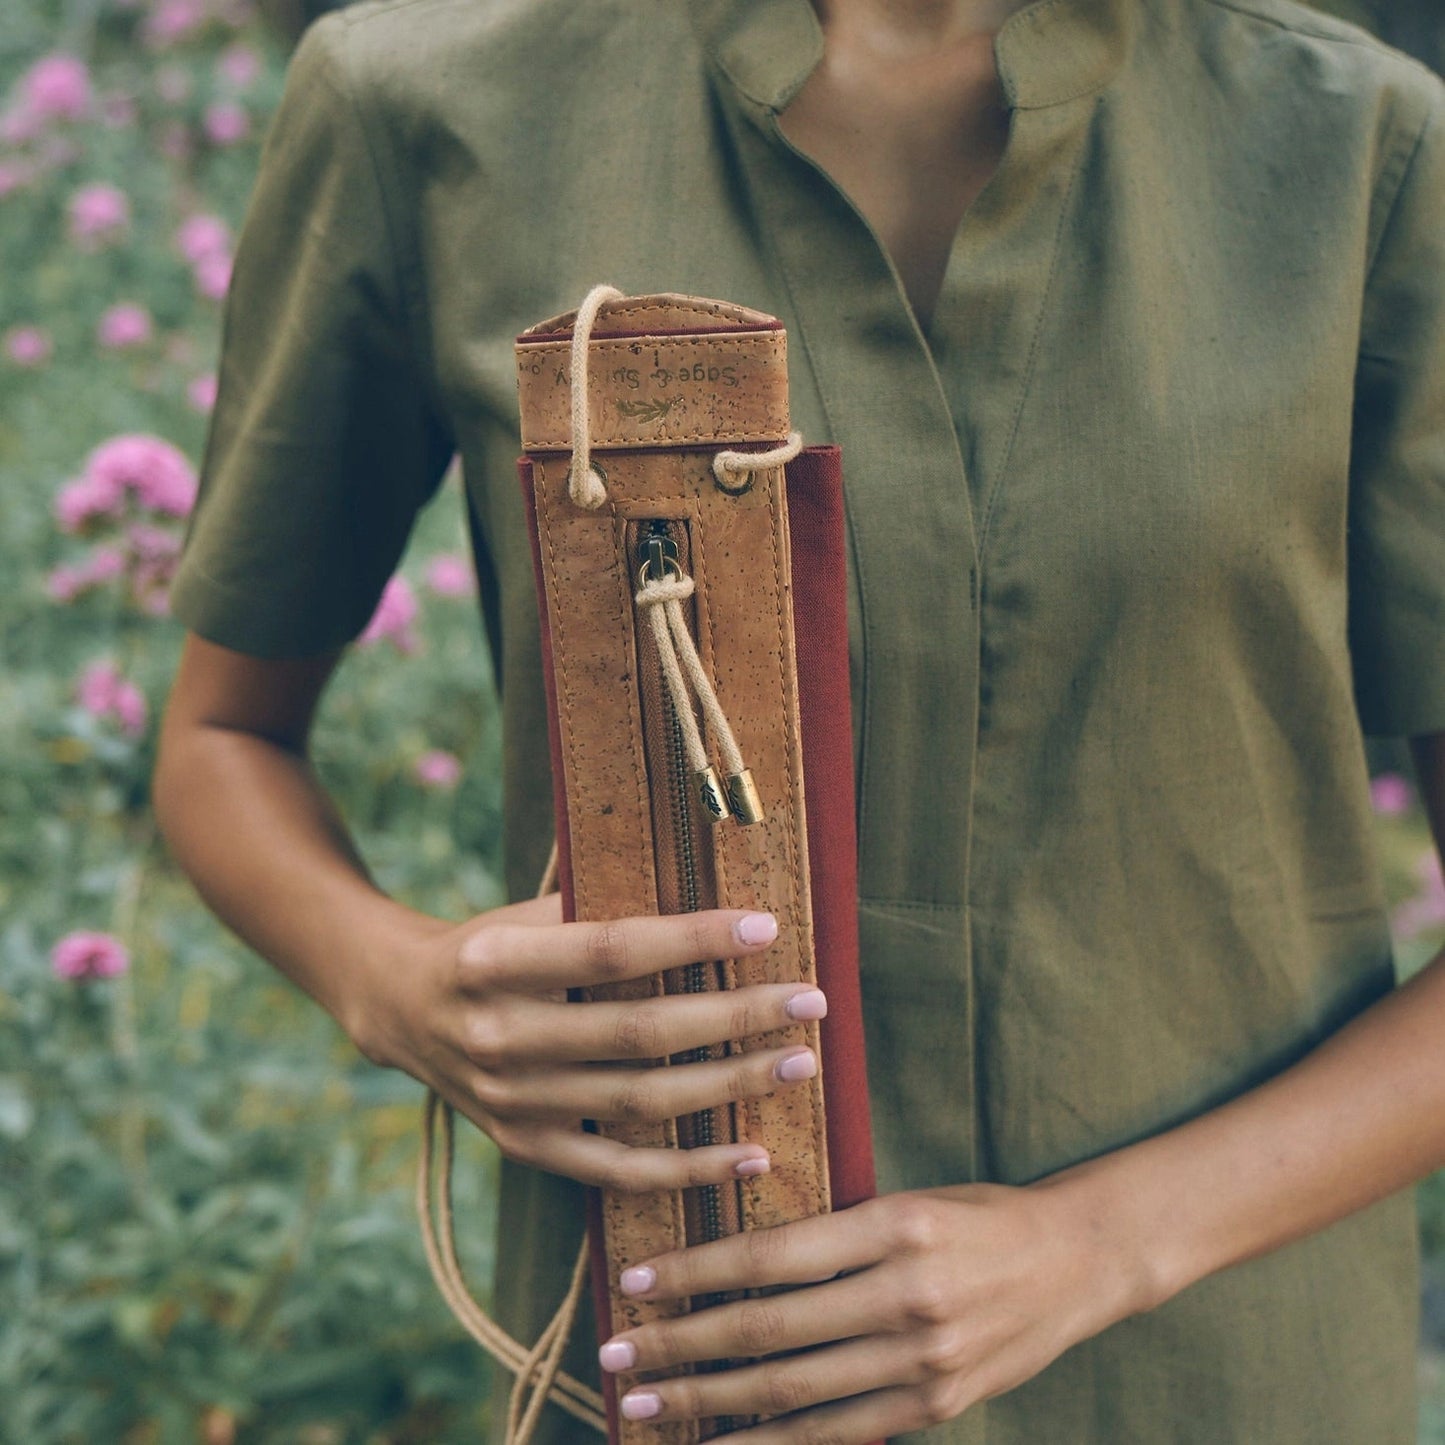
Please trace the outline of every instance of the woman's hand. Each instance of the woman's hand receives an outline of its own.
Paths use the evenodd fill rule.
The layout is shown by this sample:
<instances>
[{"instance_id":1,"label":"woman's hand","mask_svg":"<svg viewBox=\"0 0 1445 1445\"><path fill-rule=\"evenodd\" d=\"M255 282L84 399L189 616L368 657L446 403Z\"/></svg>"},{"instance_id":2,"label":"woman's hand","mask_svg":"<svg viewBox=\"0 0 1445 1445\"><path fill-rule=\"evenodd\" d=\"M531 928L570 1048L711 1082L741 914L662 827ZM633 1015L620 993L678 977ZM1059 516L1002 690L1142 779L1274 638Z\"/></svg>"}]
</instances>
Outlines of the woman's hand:
<instances>
[{"instance_id":1,"label":"woman's hand","mask_svg":"<svg viewBox=\"0 0 1445 1445\"><path fill-rule=\"evenodd\" d=\"M562 923L557 895L494 910L462 927L417 928L400 953L393 935L359 963L344 1024L362 1052L377 1064L400 1068L428 1085L487 1133L506 1157L591 1184L625 1192L710 1184L767 1171L767 1151L757 1144L721 1145L686 1150L634 1147L583 1130L581 1120L629 1123L660 1121L785 1088L815 1075L818 1061L807 1047L774 1048L659 1069L651 1061L714 1044L773 1031L827 1012L822 993L799 982L622 1002L568 1003L566 989L636 979L694 962L759 953L777 937L772 916L727 910L599 923Z\"/></svg>"},{"instance_id":2,"label":"woman's hand","mask_svg":"<svg viewBox=\"0 0 1445 1445\"><path fill-rule=\"evenodd\" d=\"M785 1293L716 1306L616 1335L601 1350L602 1366L613 1371L669 1369L685 1363L785 1355L717 1373L692 1374L635 1387L622 1398L622 1413L633 1419L768 1415L785 1417L727 1436L754 1445L858 1445L937 1424L1028 1379L1073 1344L1153 1302L1148 1275L1111 1243L1113 1231L1078 1205L1067 1188L973 1185L885 1196L841 1212L640 1261L621 1276L625 1292L651 1301L779 1285L803 1286Z\"/></svg>"}]
</instances>

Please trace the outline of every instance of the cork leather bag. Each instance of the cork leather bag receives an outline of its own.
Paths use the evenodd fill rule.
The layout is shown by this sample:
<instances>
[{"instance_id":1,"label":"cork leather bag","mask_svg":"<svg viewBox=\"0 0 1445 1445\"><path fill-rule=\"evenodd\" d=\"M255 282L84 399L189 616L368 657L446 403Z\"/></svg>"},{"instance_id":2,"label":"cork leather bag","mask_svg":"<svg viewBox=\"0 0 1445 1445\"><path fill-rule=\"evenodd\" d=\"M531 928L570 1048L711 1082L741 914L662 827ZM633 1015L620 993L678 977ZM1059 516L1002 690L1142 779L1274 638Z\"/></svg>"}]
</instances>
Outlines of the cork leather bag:
<instances>
[{"instance_id":1,"label":"cork leather bag","mask_svg":"<svg viewBox=\"0 0 1445 1445\"><path fill-rule=\"evenodd\" d=\"M589 1190L589 1259L578 1263L590 1276L600 1338L716 1300L650 1303L622 1296L617 1279L627 1265L742 1230L769 1228L856 1203L875 1192L858 975L855 836L841 463L836 447L805 447L789 430L786 333L775 317L725 302L668 293L628 298L599 287L580 308L533 325L516 340L523 452L519 465L536 569L554 784L557 876L565 918L590 921L722 907L772 911L780 923L777 942L755 957L701 961L657 976L576 992L574 998L618 1000L776 982L817 983L829 996L828 1018L654 1062L660 1068L747 1050L806 1044L820 1056L821 1072L808 1083L676 1120L594 1126L628 1145L677 1148L736 1141L765 1144L771 1171L733 1184L637 1194ZM468 1329L517 1373L508 1439L529 1439L547 1394L578 1419L606 1426L613 1445L691 1445L748 1425L748 1419L631 1422L619 1416L618 1395L655 1373L604 1377L603 1399L558 1369L576 1295L530 1352L503 1336L461 1295L445 1212L439 1258L428 1196L423 1198L425 1232L436 1278Z\"/></svg>"}]
</instances>

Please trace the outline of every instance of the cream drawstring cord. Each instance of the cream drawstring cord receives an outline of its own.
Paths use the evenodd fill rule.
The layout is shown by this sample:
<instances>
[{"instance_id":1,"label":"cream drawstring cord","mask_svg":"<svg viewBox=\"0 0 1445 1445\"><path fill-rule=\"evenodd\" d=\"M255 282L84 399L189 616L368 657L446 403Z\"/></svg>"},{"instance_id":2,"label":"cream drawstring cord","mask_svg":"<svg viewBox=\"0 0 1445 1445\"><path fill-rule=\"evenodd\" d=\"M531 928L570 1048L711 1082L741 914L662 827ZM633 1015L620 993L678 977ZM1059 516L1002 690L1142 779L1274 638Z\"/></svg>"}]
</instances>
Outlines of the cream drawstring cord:
<instances>
[{"instance_id":1,"label":"cream drawstring cord","mask_svg":"<svg viewBox=\"0 0 1445 1445\"><path fill-rule=\"evenodd\" d=\"M530 1351L499 1326L474 1299L464 1279L456 1249L451 1187L455 1150L455 1111L430 1088L424 1103L416 1198L425 1255L440 1292L460 1324L492 1357L516 1376L509 1400L505 1445L529 1445L549 1399L583 1424L605 1435L608 1429L605 1402L601 1394L560 1367L588 1278L589 1242L585 1232L566 1294L555 1314ZM690 636L680 604L696 589L693 579L679 575L645 579L635 601L647 610L676 716L682 724L690 760L699 771L707 768L706 752L687 691L684 669L699 699L731 775L746 773L737 743ZM591 462L589 401L586 382L589 340L601 305L624 295L615 287L600 285L589 291L577 313L571 347L571 398L572 462L569 472L569 496L578 507L595 511L607 501L605 478ZM711 465L720 489L737 495L749 490L753 471L783 464L799 454L802 434L793 431L781 446L760 452L718 451ZM545 896L557 887L558 851L554 843L536 896ZM439 1161L436 1148L438 1120L443 1138Z\"/></svg>"},{"instance_id":2,"label":"cream drawstring cord","mask_svg":"<svg viewBox=\"0 0 1445 1445\"><path fill-rule=\"evenodd\" d=\"M589 1247L585 1233L563 1303L530 1351L497 1325L474 1299L465 1282L456 1251L451 1191L455 1146L454 1111L430 1088L425 1099L417 1187L417 1204L425 1255L441 1294L460 1323L489 1354L517 1376L510 1396L505 1445L529 1445L548 1397L586 1425L606 1435L607 1423L604 1400L600 1393L559 1368L587 1279ZM556 888L558 853L554 843L537 895L541 898ZM434 1161L438 1118L441 1124L442 1144L439 1172Z\"/></svg>"},{"instance_id":3,"label":"cream drawstring cord","mask_svg":"<svg viewBox=\"0 0 1445 1445\"><path fill-rule=\"evenodd\" d=\"M588 292L577 312L571 345L571 424L572 460L569 477L569 493L574 504L589 510L598 509L607 499L605 481L590 462L590 423L587 379L590 338L599 308L608 300L622 299L623 293L610 285L597 285Z\"/></svg>"}]
</instances>

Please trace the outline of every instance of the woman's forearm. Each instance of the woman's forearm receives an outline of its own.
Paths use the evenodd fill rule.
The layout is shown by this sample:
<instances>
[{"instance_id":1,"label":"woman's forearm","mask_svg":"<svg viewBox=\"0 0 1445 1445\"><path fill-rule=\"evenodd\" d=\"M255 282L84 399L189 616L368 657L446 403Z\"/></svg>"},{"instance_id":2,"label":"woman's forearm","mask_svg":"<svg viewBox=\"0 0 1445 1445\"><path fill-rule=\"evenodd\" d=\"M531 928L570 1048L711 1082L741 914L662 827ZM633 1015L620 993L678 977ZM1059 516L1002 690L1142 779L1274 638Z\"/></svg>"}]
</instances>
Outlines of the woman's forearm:
<instances>
[{"instance_id":1,"label":"woman's forearm","mask_svg":"<svg viewBox=\"0 0 1445 1445\"><path fill-rule=\"evenodd\" d=\"M1099 1239L1148 1284L1140 1309L1152 1308L1208 1274L1283 1246L1412 1184L1445 1162L1445 958L1441 958L1397 991L1380 1001L1275 1079L1177 1128L1048 1177L1039 1186L1071 1189Z\"/></svg>"},{"instance_id":2,"label":"woman's forearm","mask_svg":"<svg viewBox=\"0 0 1445 1445\"><path fill-rule=\"evenodd\" d=\"M319 1002L356 1038L357 980L366 972L358 965L373 960L404 933L447 926L394 902L373 885L337 812L303 755L277 741L227 727L168 719L154 785L157 818L176 857L214 912L249 944Z\"/></svg>"},{"instance_id":3,"label":"woman's forearm","mask_svg":"<svg viewBox=\"0 0 1445 1445\"><path fill-rule=\"evenodd\" d=\"M1149 1286L1141 1308L1151 1307L1208 1274L1290 1243L1416 1182L1445 1163L1445 962L1444 951L1427 968L1338 1031L1294 1066L1238 1098L1173 1130L1041 1180L1040 1186L1072 1189L1096 1236ZM1438 845L1445 843L1445 733L1412 739L1423 803Z\"/></svg>"}]
</instances>

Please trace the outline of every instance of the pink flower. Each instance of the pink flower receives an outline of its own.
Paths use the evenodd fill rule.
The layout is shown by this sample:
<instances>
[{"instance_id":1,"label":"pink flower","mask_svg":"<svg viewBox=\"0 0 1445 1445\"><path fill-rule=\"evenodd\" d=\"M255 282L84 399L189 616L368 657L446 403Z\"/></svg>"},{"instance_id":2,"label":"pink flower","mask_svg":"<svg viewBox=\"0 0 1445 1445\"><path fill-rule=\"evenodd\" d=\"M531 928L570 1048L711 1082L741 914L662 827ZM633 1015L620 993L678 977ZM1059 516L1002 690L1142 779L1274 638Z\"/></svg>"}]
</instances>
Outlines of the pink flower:
<instances>
[{"instance_id":1,"label":"pink flower","mask_svg":"<svg viewBox=\"0 0 1445 1445\"><path fill-rule=\"evenodd\" d=\"M430 750L418 758L414 766L414 775L424 786L439 790L450 790L456 787L461 778L462 770L460 760L452 753L441 750Z\"/></svg>"},{"instance_id":2,"label":"pink flower","mask_svg":"<svg viewBox=\"0 0 1445 1445\"><path fill-rule=\"evenodd\" d=\"M16 326L6 333L4 343L7 356L17 365L28 367L41 366L50 359L53 349L49 334L38 326Z\"/></svg>"},{"instance_id":3,"label":"pink flower","mask_svg":"<svg viewBox=\"0 0 1445 1445\"><path fill-rule=\"evenodd\" d=\"M175 241L178 249L188 262L194 265L210 256L228 254L230 246L230 230L223 218L207 213L198 213L190 216L181 224L175 235Z\"/></svg>"},{"instance_id":4,"label":"pink flower","mask_svg":"<svg viewBox=\"0 0 1445 1445\"><path fill-rule=\"evenodd\" d=\"M1395 935L1402 940L1410 940L1439 928L1445 927L1445 876L1442 876L1439 858L1433 850L1428 850L1417 860L1416 871L1420 886L1419 892L1396 909L1391 919Z\"/></svg>"},{"instance_id":5,"label":"pink flower","mask_svg":"<svg viewBox=\"0 0 1445 1445\"><path fill-rule=\"evenodd\" d=\"M472 595L475 589L474 575L471 567L465 558L456 554L439 554L431 559L426 568L424 575L426 585L437 597L458 598Z\"/></svg>"},{"instance_id":6,"label":"pink flower","mask_svg":"<svg viewBox=\"0 0 1445 1445\"><path fill-rule=\"evenodd\" d=\"M146 434L122 434L101 444L88 457L84 473L101 488L111 487L133 495L143 508L176 517L186 517L194 506L197 484L195 472L185 454L163 439Z\"/></svg>"},{"instance_id":7,"label":"pink flower","mask_svg":"<svg viewBox=\"0 0 1445 1445\"><path fill-rule=\"evenodd\" d=\"M111 350L125 349L141 345L150 340L153 332L150 314L144 307L134 303L120 303L108 309L101 317L97 327L97 340L102 347Z\"/></svg>"},{"instance_id":8,"label":"pink flower","mask_svg":"<svg viewBox=\"0 0 1445 1445\"><path fill-rule=\"evenodd\" d=\"M112 978L124 974L130 967L130 957L124 945L112 935L99 932L78 931L66 935L55 944L51 953L52 970L57 977L69 981Z\"/></svg>"},{"instance_id":9,"label":"pink flower","mask_svg":"<svg viewBox=\"0 0 1445 1445\"><path fill-rule=\"evenodd\" d=\"M83 710L99 720L113 719L128 736L137 737L144 733L148 714L145 698L138 688L124 677L111 662L101 661L91 664L82 671L75 688L76 701Z\"/></svg>"},{"instance_id":10,"label":"pink flower","mask_svg":"<svg viewBox=\"0 0 1445 1445\"><path fill-rule=\"evenodd\" d=\"M69 534L81 533L94 519L119 517L124 507L125 489L112 478L84 474L61 488L54 501L54 514L61 530Z\"/></svg>"},{"instance_id":11,"label":"pink flower","mask_svg":"<svg viewBox=\"0 0 1445 1445\"><path fill-rule=\"evenodd\" d=\"M126 558L119 548L108 546L101 546L93 549L78 566L61 565L52 570L46 579L47 594L57 602L70 603L79 596L122 575L126 566Z\"/></svg>"},{"instance_id":12,"label":"pink flower","mask_svg":"<svg viewBox=\"0 0 1445 1445\"><path fill-rule=\"evenodd\" d=\"M202 0L159 0L146 18L142 31L143 40L153 48L162 48L186 39L205 24L207 18L206 7Z\"/></svg>"},{"instance_id":13,"label":"pink flower","mask_svg":"<svg viewBox=\"0 0 1445 1445\"><path fill-rule=\"evenodd\" d=\"M240 103L232 101L220 101L206 107L203 118L203 127L208 139L216 146L228 146L244 140L250 133L251 119L248 111Z\"/></svg>"},{"instance_id":14,"label":"pink flower","mask_svg":"<svg viewBox=\"0 0 1445 1445\"><path fill-rule=\"evenodd\" d=\"M262 69L262 59L254 48L240 41L235 41L224 48L216 60L216 71L220 78L236 90L246 90L260 77Z\"/></svg>"},{"instance_id":15,"label":"pink flower","mask_svg":"<svg viewBox=\"0 0 1445 1445\"><path fill-rule=\"evenodd\" d=\"M1409 813L1413 800L1413 791L1409 782L1401 775L1394 773L1384 773L1373 779L1370 786L1371 801L1375 812L1381 816L1397 817Z\"/></svg>"},{"instance_id":16,"label":"pink flower","mask_svg":"<svg viewBox=\"0 0 1445 1445\"><path fill-rule=\"evenodd\" d=\"M224 299L229 286L232 268L232 259L226 254L213 254L201 258L193 268L197 292L206 299L217 301Z\"/></svg>"},{"instance_id":17,"label":"pink flower","mask_svg":"<svg viewBox=\"0 0 1445 1445\"><path fill-rule=\"evenodd\" d=\"M215 373L209 373L192 379L187 388L187 398L190 405L198 412L209 413L214 409L217 394L218 382Z\"/></svg>"},{"instance_id":18,"label":"pink flower","mask_svg":"<svg viewBox=\"0 0 1445 1445\"><path fill-rule=\"evenodd\" d=\"M416 597L409 583L399 573L388 581L372 618L358 640L358 645L370 645L383 640L390 640L399 652L408 653L416 651L419 643L412 629L419 612Z\"/></svg>"},{"instance_id":19,"label":"pink flower","mask_svg":"<svg viewBox=\"0 0 1445 1445\"><path fill-rule=\"evenodd\" d=\"M115 186L103 183L95 183L81 188L74 193L69 204L69 228L72 239L84 249L93 250L117 239L124 234L130 223L130 208L127 196Z\"/></svg>"},{"instance_id":20,"label":"pink flower","mask_svg":"<svg viewBox=\"0 0 1445 1445\"><path fill-rule=\"evenodd\" d=\"M184 67L177 65L165 65L156 70L154 80L155 92L161 101L170 105L179 105L188 99L192 90L192 79L189 73Z\"/></svg>"},{"instance_id":21,"label":"pink flower","mask_svg":"<svg viewBox=\"0 0 1445 1445\"><path fill-rule=\"evenodd\" d=\"M36 61L21 79L22 94L29 110L38 116L71 120L81 120L88 112L91 101L91 86L88 68L80 58L64 52L55 52Z\"/></svg>"}]
</instances>

